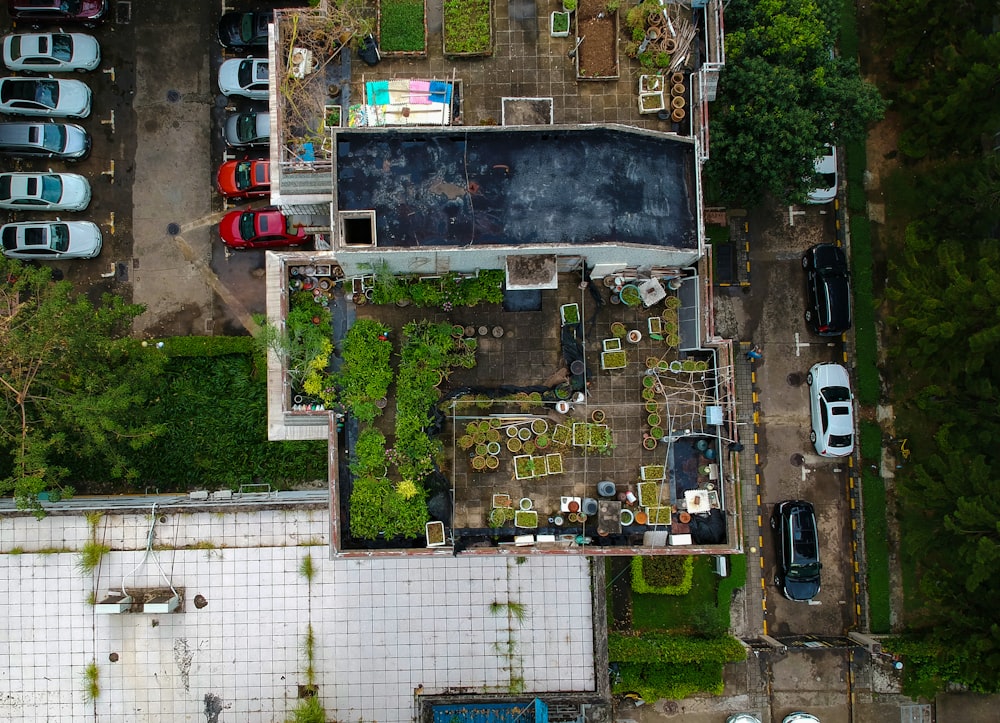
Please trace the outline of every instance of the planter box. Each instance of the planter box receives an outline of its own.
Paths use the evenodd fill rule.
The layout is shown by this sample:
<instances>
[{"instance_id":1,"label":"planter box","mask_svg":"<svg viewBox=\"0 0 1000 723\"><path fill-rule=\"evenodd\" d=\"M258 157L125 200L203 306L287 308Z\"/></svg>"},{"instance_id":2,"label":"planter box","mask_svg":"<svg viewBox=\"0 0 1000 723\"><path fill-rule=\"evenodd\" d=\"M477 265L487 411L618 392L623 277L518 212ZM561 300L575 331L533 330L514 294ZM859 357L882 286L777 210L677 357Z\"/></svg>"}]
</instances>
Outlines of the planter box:
<instances>
[{"instance_id":1,"label":"planter box","mask_svg":"<svg viewBox=\"0 0 1000 723\"><path fill-rule=\"evenodd\" d=\"M492 498L492 508L509 508L512 504L512 500L509 494L494 494Z\"/></svg>"},{"instance_id":2,"label":"planter box","mask_svg":"<svg viewBox=\"0 0 1000 723\"><path fill-rule=\"evenodd\" d=\"M550 475L561 474L564 470L562 455L561 453L554 453L545 455L546 467L547 473Z\"/></svg>"},{"instance_id":3,"label":"planter box","mask_svg":"<svg viewBox=\"0 0 1000 723\"><path fill-rule=\"evenodd\" d=\"M531 455L518 455L513 458L514 462L515 478L519 480L528 479L533 479L536 475L533 459Z\"/></svg>"},{"instance_id":4,"label":"planter box","mask_svg":"<svg viewBox=\"0 0 1000 723\"><path fill-rule=\"evenodd\" d=\"M648 524L655 525L671 525L672 506L658 506L649 508L648 513Z\"/></svg>"},{"instance_id":5,"label":"planter box","mask_svg":"<svg viewBox=\"0 0 1000 723\"><path fill-rule=\"evenodd\" d=\"M570 445L572 436L570 427L563 424L557 424L552 433L552 439L553 443L561 445Z\"/></svg>"},{"instance_id":6,"label":"planter box","mask_svg":"<svg viewBox=\"0 0 1000 723\"><path fill-rule=\"evenodd\" d=\"M427 522L425 525L425 534L427 547L440 547L446 545L444 523L439 521Z\"/></svg>"},{"instance_id":7,"label":"planter box","mask_svg":"<svg viewBox=\"0 0 1000 723\"><path fill-rule=\"evenodd\" d=\"M640 468L641 478L644 481L662 481L665 477L665 467L662 465L647 465Z\"/></svg>"},{"instance_id":8,"label":"planter box","mask_svg":"<svg viewBox=\"0 0 1000 723\"><path fill-rule=\"evenodd\" d=\"M644 74L639 76L638 91L640 95L652 93L661 93L664 89L664 78L660 75L648 75Z\"/></svg>"},{"instance_id":9,"label":"planter box","mask_svg":"<svg viewBox=\"0 0 1000 723\"><path fill-rule=\"evenodd\" d=\"M560 313L562 325L569 325L579 323L580 319L579 305L576 303L562 305L560 308Z\"/></svg>"},{"instance_id":10,"label":"planter box","mask_svg":"<svg viewBox=\"0 0 1000 723\"><path fill-rule=\"evenodd\" d=\"M640 114L650 114L657 113L665 109L665 101L663 92L658 92L654 93L645 93L639 95L638 104Z\"/></svg>"},{"instance_id":11,"label":"planter box","mask_svg":"<svg viewBox=\"0 0 1000 723\"><path fill-rule=\"evenodd\" d=\"M324 115L323 124L325 128L342 127L342 110L340 105L328 105L324 107ZM329 272L325 275L329 276Z\"/></svg>"},{"instance_id":12,"label":"planter box","mask_svg":"<svg viewBox=\"0 0 1000 723\"><path fill-rule=\"evenodd\" d=\"M446 57L461 58L488 57L492 56L494 47L493 6L492 0L444 0L443 9L442 41L443 53Z\"/></svg>"},{"instance_id":13,"label":"planter box","mask_svg":"<svg viewBox=\"0 0 1000 723\"><path fill-rule=\"evenodd\" d=\"M604 351L601 355L601 368L605 370L624 369L627 364L627 358L624 351Z\"/></svg>"},{"instance_id":14,"label":"planter box","mask_svg":"<svg viewBox=\"0 0 1000 723\"><path fill-rule=\"evenodd\" d=\"M546 476L548 474L547 469L547 461L545 455L539 455L537 456L533 456L532 459L536 477Z\"/></svg>"},{"instance_id":15,"label":"planter box","mask_svg":"<svg viewBox=\"0 0 1000 723\"><path fill-rule=\"evenodd\" d=\"M427 57L427 9L425 0L377 0L376 7L376 32L379 42L379 53L385 57ZM387 27L392 31L398 28L400 24L416 23L416 6L421 8L419 23L422 28L422 41L419 47L392 49L385 46L385 31Z\"/></svg>"},{"instance_id":16,"label":"planter box","mask_svg":"<svg viewBox=\"0 0 1000 723\"><path fill-rule=\"evenodd\" d=\"M611 14L607 14L605 1L583 0L575 14L576 35L577 39L588 36L587 28L597 24L610 26L613 46L613 68L607 69L594 70L595 65L603 65L603 61L589 53L586 48L586 40L580 44L575 57L576 80L592 80L597 81L618 79L620 75L620 66L618 54L618 40L620 32L619 23L619 14L617 10ZM598 19L597 14L604 14Z\"/></svg>"},{"instance_id":17,"label":"planter box","mask_svg":"<svg viewBox=\"0 0 1000 723\"><path fill-rule=\"evenodd\" d=\"M647 508L654 507L659 504L659 484L654 482L642 482L638 485L639 499L639 503L640 507Z\"/></svg>"},{"instance_id":18,"label":"planter box","mask_svg":"<svg viewBox=\"0 0 1000 723\"><path fill-rule=\"evenodd\" d=\"M616 337L612 337L603 340L603 351L607 352L614 351L620 351L622 348L621 339Z\"/></svg>"},{"instance_id":19,"label":"planter box","mask_svg":"<svg viewBox=\"0 0 1000 723\"><path fill-rule=\"evenodd\" d=\"M550 35L553 37L568 37L570 30L570 12L561 11L555 11L550 14ZM564 30L556 30L557 19L557 15L560 19L563 29Z\"/></svg>"},{"instance_id":20,"label":"planter box","mask_svg":"<svg viewBox=\"0 0 1000 723\"><path fill-rule=\"evenodd\" d=\"M516 511L514 519L514 526L518 528L527 529L533 529L538 527L538 512L531 510L533 511Z\"/></svg>"},{"instance_id":21,"label":"planter box","mask_svg":"<svg viewBox=\"0 0 1000 723\"><path fill-rule=\"evenodd\" d=\"M649 317L647 323L648 333L653 334L661 335L664 333L663 320L658 316L653 317Z\"/></svg>"}]
</instances>

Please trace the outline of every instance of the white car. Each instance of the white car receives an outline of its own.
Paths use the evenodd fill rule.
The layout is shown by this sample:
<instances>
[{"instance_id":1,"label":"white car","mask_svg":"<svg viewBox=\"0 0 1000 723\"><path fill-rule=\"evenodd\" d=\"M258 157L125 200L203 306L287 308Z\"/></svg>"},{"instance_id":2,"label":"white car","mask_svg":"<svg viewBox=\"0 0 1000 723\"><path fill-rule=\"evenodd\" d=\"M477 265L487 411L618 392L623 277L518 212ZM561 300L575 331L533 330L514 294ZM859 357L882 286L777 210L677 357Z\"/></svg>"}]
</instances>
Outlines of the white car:
<instances>
[{"instance_id":1,"label":"white car","mask_svg":"<svg viewBox=\"0 0 1000 723\"><path fill-rule=\"evenodd\" d=\"M257 100L268 100L268 60L264 58L257 58L249 57L244 59L238 58L227 60L220 66L219 77L219 89L225 96L242 96Z\"/></svg>"},{"instance_id":2,"label":"white car","mask_svg":"<svg viewBox=\"0 0 1000 723\"><path fill-rule=\"evenodd\" d=\"M94 70L100 64L101 56L100 44L93 36L77 33L30 33L9 35L3 38L3 61L8 69L18 71L58 72Z\"/></svg>"},{"instance_id":3,"label":"white car","mask_svg":"<svg viewBox=\"0 0 1000 723\"><path fill-rule=\"evenodd\" d=\"M815 173L821 177L821 185L810 192L807 197L808 202L812 204L823 204L833 201L836 197L838 188L837 155L836 147L826 143L824 154L815 159L814 165Z\"/></svg>"},{"instance_id":4,"label":"white car","mask_svg":"<svg viewBox=\"0 0 1000 723\"><path fill-rule=\"evenodd\" d=\"M91 92L88 86L81 81L44 78L0 77L0 113L31 116L85 118L91 113Z\"/></svg>"},{"instance_id":5,"label":"white car","mask_svg":"<svg viewBox=\"0 0 1000 723\"><path fill-rule=\"evenodd\" d=\"M4 255L9 258L43 260L80 259L94 258L99 254L102 246L102 235L98 226L91 222L79 221L69 222L56 221L52 222L23 222L6 224L0 227L0 238L2 242Z\"/></svg>"},{"instance_id":6,"label":"white car","mask_svg":"<svg viewBox=\"0 0 1000 723\"><path fill-rule=\"evenodd\" d=\"M0 208L17 210L68 211L82 211L88 206L91 199L91 188L87 179L79 174L67 173L40 173L19 172L0 174Z\"/></svg>"},{"instance_id":7,"label":"white car","mask_svg":"<svg viewBox=\"0 0 1000 723\"><path fill-rule=\"evenodd\" d=\"M801 712L793 712L783 719L782 723L820 723L819 719L809 713Z\"/></svg>"},{"instance_id":8,"label":"white car","mask_svg":"<svg viewBox=\"0 0 1000 723\"><path fill-rule=\"evenodd\" d=\"M810 437L818 454L827 457L842 457L850 455L854 448L853 395L850 388L850 379L847 371L843 366L833 363L819 363L812 367L807 376L807 382L809 386L812 426Z\"/></svg>"}]
</instances>

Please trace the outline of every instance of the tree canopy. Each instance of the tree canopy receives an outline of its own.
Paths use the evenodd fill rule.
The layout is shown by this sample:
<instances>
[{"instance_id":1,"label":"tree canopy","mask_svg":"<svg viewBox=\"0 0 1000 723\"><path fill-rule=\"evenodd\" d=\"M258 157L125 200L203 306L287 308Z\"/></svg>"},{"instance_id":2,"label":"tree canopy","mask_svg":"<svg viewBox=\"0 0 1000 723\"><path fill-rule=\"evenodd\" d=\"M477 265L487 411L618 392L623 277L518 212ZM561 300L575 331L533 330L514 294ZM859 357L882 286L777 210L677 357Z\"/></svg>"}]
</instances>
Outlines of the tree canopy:
<instances>
[{"instance_id":1,"label":"tree canopy","mask_svg":"<svg viewBox=\"0 0 1000 723\"><path fill-rule=\"evenodd\" d=\"M144 309L124 302L120 297L106 295L97 306L74 292L69 281L52 281L50 271L0 257L0 368L0 494L13 493L19 507L39 511L38 494L49 491L64 496L73 493L67 482L68 468L58 462L64 455L105 465L117 477L133 476L124 451L142 447L163 430L158 425L139 421L144 416L134 413L149 404L148 391L165 364L165 356L146 349L127 336L132 320Z\"/></svg>"},{"instance_id":2,"label":"tree canopy","mask_svg":"<svg viewBox=\"0 0 1000 723\"><path fill-rule=\"evenodd\" d=\"M868 125L882 116L885 106L876 88L860 78L856 61L831 57L833 42L829 9L813 0L737 0L727 7L727 63L720 80L719 96L713 117L711 155L706 170L726 202L752 203L769 193L784 201L802 201L816 182L813 164L827 142L837 145L864 137Z\"/></svg>"}]
</instances>

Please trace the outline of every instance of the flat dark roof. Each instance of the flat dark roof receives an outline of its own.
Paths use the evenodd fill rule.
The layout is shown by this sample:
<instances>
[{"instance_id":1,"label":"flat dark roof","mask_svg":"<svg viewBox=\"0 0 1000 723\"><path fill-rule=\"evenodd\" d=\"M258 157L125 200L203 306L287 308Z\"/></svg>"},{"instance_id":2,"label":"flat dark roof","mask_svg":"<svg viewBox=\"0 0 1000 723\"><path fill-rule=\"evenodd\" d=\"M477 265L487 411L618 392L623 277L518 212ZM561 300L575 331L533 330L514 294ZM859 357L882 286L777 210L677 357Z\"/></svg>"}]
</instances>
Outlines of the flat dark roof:
<instances>
[{"instance_id":1,"label":"flat dark roof","mask_svg":"<svg viewBox=\"0 0 1000 723\"><path fill-rule=\"evenodd\" d=\"M339 211L375 210L379 247L496 245L517 246L545 243L580 244L606 243L643 244L682 249L697 249L697 198L695 145L671 136L611 128L544 128L536 129L344 129L337 133L336 198Z\"/></svg>"}]
</instances>

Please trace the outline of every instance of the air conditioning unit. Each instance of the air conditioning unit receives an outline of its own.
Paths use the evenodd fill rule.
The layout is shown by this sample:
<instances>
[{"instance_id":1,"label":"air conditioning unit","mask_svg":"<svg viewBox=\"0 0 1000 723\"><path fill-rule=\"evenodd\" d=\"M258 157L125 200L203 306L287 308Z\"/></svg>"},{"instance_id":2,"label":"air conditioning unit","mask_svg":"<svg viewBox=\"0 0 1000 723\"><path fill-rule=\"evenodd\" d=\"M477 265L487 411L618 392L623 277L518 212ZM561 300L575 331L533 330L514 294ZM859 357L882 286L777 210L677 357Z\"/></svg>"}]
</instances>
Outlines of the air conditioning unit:
<instances>
[{"instance_id":1,"label":"air conditioning unit","mask_svg":"<svg viewBox=\"0 0 1000 723\"><path fill-rule=\"evenodd\" d=\"M119 614L127 612L131 609L133 598L120 592L108 592L106 597L94 605L96 614Z\"/></svg>"}]
</instances>

